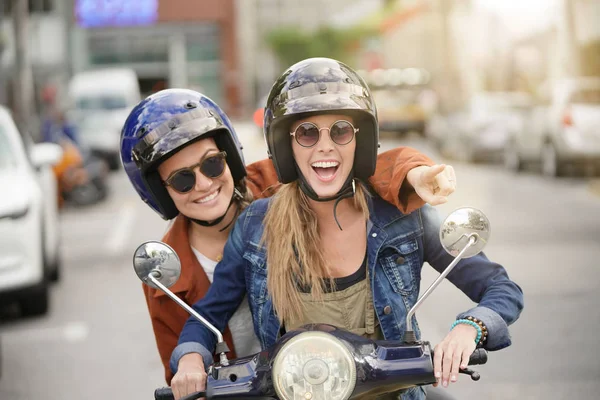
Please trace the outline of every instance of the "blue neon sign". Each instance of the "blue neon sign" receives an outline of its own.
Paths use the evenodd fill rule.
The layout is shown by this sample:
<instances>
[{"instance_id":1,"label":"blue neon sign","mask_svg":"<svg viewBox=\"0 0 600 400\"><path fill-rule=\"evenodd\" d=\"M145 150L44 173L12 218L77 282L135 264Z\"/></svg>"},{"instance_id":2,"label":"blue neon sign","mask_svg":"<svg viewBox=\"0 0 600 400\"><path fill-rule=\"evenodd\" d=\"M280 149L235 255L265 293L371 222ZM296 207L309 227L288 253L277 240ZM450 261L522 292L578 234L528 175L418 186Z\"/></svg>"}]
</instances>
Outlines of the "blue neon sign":
<instances>
[{"instance_id":1,"label":"blue neon sign","mask_svg":"<svg viewBox=\"0 0 600 400\"><path fill-rule=\"evenodd\" d=\"M78 24L83 27L88 28L93 28L115 26L126 26L149 25L157 21L158 17L158 0L75 0L75 16Z\"/></svg>"}]
</instances>

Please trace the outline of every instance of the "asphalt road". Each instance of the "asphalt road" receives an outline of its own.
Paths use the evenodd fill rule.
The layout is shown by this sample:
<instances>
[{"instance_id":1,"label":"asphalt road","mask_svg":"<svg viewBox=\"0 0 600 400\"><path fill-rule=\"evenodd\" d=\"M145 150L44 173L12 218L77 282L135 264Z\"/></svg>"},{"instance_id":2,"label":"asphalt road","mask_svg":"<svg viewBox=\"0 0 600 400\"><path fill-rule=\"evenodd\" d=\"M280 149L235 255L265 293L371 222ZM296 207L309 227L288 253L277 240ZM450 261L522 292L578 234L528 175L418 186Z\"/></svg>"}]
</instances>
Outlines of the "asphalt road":
<instances>
[{"instance_id":1,"label":"asphalt road","mask_svg":"<svg viewBox=\"0 0 600 400\"><path fill-rule=\"evenodd\" d=\"M504 265L511 276L524 290L526 307L521 317L511 328L513 346L499 352L490 353L488 364L477 368L483 377L477 383L464 376L448 390L458 398L499 399L596 399L600 390L600 345L596 336L600 326L600 199L583 179L546 180L533 173L514 176L499 167L451 163L457 171L458 189L449 202L437 208L444 216L457 207L472 206L483 210L491 220L492 234L486 253L492 259ZM145 240L159 239L168 225L139 200L122 171L111 176L111 195L107 202L83 209L67 209L62 214L63 273L61 282L52 288L52 312L43 318L21 319L4 310L0 316L0 337L2 341L2 377L0 381L0 400L44 399L49 400L79 399L96 400L112 399L151 400L154 388L164 385L162 373L139 281L131 266L133 250ZM470 301L448 282L444 282L417 314L425 338L435 343L443 338L456 314L472 306ZM250 125L239 124L247 162L262 158L265 153L263 140ZM386 134L382 140L382 150L403 144L416 147L437 159L436 153L421 140L413 137L401 138ZM425 266L422 287L426 287L437 277L431 268Z\"/></svg>"}]
</instances>

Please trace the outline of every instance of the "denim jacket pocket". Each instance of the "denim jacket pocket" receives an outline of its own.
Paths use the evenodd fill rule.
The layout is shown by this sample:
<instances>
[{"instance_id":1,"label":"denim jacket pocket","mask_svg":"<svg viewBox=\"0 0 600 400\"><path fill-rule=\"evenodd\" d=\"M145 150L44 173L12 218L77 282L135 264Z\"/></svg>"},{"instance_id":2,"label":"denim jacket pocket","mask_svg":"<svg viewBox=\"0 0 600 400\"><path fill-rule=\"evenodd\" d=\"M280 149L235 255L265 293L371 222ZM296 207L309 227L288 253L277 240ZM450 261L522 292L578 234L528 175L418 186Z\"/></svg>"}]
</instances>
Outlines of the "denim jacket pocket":
<instances>
[{"instance_id":1,"label":"denim jacket pocket","mask_svg":"<svg viewBox=\"0 0 600 400\"><path fill-rule=\"evenodd\" d=\"M246 275L247 279L249 279L246 283L248 290L250 304L262 304L266 302L268 296L267 293L267 274L266 261L264 255L259 252L250 250L245 253L244 257L249 263L249 270Z\"/></svg>"},{"instance_id":2,"label":"denim jacket pocket","mask_svg":"<svg viewBox=\"0 0 600 400\"><path fill-rule=\"evenodd\" d=\"M409 241L397 244L391 244L386 246L382 251L379 257L381 265L395 292L404 295L412 294L418 288L416 271L418 268L419 261L418 244L416 240L409 240Z\"/></svg>"}]
</instances>

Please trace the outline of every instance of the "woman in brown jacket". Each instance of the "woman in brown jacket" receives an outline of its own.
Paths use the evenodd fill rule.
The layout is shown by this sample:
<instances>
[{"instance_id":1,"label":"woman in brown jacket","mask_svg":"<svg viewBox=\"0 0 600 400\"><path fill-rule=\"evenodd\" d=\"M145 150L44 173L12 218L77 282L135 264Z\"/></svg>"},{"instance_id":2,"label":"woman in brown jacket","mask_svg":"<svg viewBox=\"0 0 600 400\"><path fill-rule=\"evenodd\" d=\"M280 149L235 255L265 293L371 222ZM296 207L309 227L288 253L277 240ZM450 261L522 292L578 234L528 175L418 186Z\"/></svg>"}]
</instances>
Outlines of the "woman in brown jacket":
<instances>
[{"instance_id":1,"label":"woman in brown jacket","mask_svg":"<svg viewBox=\"0 0 600 400\"><path fill-rule=\"evenodd\" d=\"M182 263L181 277L170 289L190 306L204 296L210 285L214 268L220 259L229 231L240 212L253 199L271 196L278 188L277 174L270 160L260 161L245 167L240 143L228 118L212 100L197 92L180 89L167 89L152 95L138 104L129 115L121 134L121 156L124 168L132 184L142 199L164 219L175 220L162 240L176 251ZM378 156L376 170L370 182L376 192L384 199L407 213L423 205L425 201L434 205L443 203L454 190L455 180L453 167L434 164L429 158L413 149L403 147L384 152ZM172 377L169 365L169 359L189 315L159 290L143 287L160 356L165 369L165 380L169 385ZM224 335L231 352L231 357L247 355L259 351L260 347L252 329L252 322L247 303L243 302L232 318Z\"/></svg>"}]
</instances>

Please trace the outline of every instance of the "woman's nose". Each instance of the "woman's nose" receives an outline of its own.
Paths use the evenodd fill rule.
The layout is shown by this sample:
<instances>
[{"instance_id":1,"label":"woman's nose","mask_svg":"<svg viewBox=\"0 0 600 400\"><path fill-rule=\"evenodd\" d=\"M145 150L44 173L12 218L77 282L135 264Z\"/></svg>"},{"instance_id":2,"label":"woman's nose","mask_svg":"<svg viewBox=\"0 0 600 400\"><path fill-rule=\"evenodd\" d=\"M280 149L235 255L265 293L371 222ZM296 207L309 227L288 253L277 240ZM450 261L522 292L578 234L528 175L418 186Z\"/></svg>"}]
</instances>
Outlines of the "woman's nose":
<instances>
[{"instance_id":1,"label":"woman's nose","mask_svg":"<svg viewBox=\"0 0 600 400\"><path fill-rule=\"evenodd\" d=\"M331 140L329 128L324 127L319 129L320 135L319 141L317 143L317 150L323 152L328 152L333 150L334 146L334 142Z\"/></svg>"},{"instance_id":2,"label":"woman's nose","mask_svg":"<svg viewBox=\"0 0 600 400\"><path fill-rule=\"evenodd\" d=\"M213 180L207 177L202 173L200 171L199 167L198 167L194 169L195 176L196 178L195 187L197 191L204 191L211 187L213 182Z\"/></svg>"}]
</instances>

